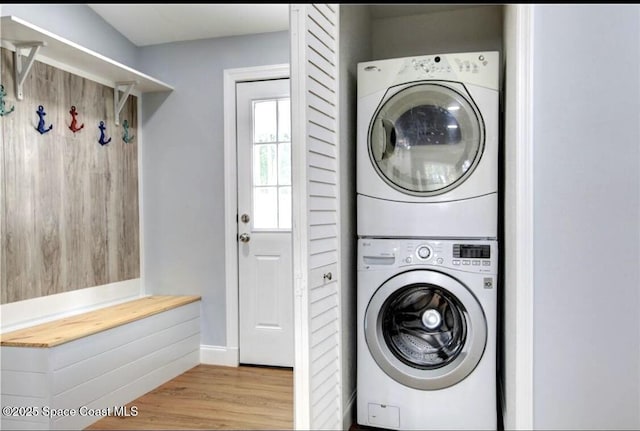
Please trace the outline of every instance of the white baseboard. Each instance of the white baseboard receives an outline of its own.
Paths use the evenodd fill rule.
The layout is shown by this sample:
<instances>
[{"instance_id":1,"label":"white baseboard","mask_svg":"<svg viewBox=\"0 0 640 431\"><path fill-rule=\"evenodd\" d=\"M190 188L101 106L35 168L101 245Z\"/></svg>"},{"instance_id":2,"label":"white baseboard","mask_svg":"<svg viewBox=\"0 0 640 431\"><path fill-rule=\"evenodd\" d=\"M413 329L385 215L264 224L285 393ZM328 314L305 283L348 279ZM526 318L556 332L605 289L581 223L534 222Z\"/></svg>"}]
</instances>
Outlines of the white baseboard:
<instances>
[{"instance_id":1,"label":"white baseboard","mask_svg":"<svg viewBox=\"0 0 640 431\"><path fill-rule=\"evenodd\" d=\"M200 345L200 361L202 364L213 365L218 365L235 367L239 366L239 352L237 348L231 348L224 346Z\"/></svg>"},{"instance_id":2,"label":"white baseboard","mask_svg":"<svg viewBox=\"0 0 640 431\"><path fill-rule=\"evenodd\" d=\"M356 398L357 392L354 390L347 403L343 410L343 430L349 430L355 422L356 414L355 416Z\"/></svg>"},{"instance_id":3,"label":"white baseboard","mask_svg":"<svg viewBox=\"0 0 640 431\"><path fill-rule=\"evenodd\" d=\"M26 300L3 304L0 307L0 332L6 332L56 319L129 300L142 296L142 290L140 278L130 280L40 297Z\"/></svg>"}]
</instances>

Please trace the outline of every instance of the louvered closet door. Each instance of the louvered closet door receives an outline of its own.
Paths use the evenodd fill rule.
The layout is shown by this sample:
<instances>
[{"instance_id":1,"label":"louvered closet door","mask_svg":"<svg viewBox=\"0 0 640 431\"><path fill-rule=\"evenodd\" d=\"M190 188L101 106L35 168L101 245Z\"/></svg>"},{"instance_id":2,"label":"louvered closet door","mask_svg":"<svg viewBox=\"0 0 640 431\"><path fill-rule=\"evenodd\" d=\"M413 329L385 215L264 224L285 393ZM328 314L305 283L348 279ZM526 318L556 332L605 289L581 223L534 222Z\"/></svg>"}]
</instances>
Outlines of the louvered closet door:
<instances>
[{"instance_id":1,"label":"louvered closet door","mask_svg":"<svg viewBox=\"0 0 640 431\"><path fill-rule=\"evenodd\" d=\"M340 302L340 256L339 243L338 124L338 5L328 4L291 5L291 43L292 121L293 137L292 154L294 190L293 208L294 212L293 233L296 333L295 392L295 424L297 429L342 429L341 377L342 373Z\"/></svg>"}]
</instances>

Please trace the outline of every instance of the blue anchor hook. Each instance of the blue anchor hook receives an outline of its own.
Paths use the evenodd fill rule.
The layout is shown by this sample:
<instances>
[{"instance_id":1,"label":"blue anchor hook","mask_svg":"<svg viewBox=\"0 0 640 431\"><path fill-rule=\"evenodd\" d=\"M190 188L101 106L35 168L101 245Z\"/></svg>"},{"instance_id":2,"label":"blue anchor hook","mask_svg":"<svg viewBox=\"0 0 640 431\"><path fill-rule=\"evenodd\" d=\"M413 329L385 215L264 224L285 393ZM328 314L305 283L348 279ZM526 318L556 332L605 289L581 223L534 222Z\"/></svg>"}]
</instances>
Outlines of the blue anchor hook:
<instances>
[{"instance_id":1,"label":"blue anchor hook","mask_svg":"<svg viewBox=\"0 0 640 431\"><path fill-rule=\"evenodd\" d=\"M104 121L100 121L99 126L99 127L101 134L98 142L102 145L106 145L107 144L111 141L111 137L107 140L105 140L105 133L106 126L104 125Z\"/></svg>"},{"instance_id":2,"label":"blue anchor hook","mask_svg":"<svg viewBox=\"0 0 640 431\"><path fill-rule=\"evenodd\" d=\"M133 141L135 137L134 135L129 136L129 124L126 118L123 122L123 127L124 131L123 136L122 138L125 143L129 143Z\"/></svg>"},{"instance_id":3,"label":"blue anchor hook","mask_svg":"<svg viewBox=\"0 0 640 431\"><path fill-rule=\"evenodd\" d=\"M5 102L4 98L7 94L5 91L4 85L0 85L0 116L4 116L9 114L14 111L15 107L16 106L12 106L9 110L6 110L5 106Z\"/></svg>"},{"instance_id":4,"label":"blue anchor hook","mask_svg":"<svg viewBox=\"0 0 640 431\"><path fill-rule=\"evenodd\" d=\"M39 105L37 110L36 113L38 114L39 118L38 127L37 125L36 130L41 134L43 134L48 132L52 130L53 124L49 125L49 127L45 129L45 124L44 117L46 114L43 105Z\"/></svg>"}]
</instances>

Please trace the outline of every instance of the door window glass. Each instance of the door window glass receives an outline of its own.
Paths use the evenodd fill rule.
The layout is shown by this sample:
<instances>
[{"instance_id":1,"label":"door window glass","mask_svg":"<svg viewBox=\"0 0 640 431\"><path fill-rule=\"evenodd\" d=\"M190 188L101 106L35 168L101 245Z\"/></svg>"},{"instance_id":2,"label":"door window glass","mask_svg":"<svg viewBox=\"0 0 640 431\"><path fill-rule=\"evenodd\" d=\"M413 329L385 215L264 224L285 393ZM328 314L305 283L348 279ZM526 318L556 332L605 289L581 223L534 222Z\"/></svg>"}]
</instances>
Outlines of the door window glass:
<instances>
[{"instance_id":1,"label":"door window glass","mask_svg":"<svg viewBox=\"0 0 640 431\"><path fill-rule=\"evenodd\" d=\"M253 123L253 194L253 228L259 230L291 230L291 150L290 103L288 99L278 99L254 101L252 105Z\"/></svg>"},{"instance_id":2,"label":"door window glass","mask_svg":"<svg viewBox=\"0 0 640 431\"><path fill-rule=\"evenodd\" d=\"M407 88L394 95L379 109L370 126L369 143L370 156L376 168L386 182L401 191L417 195L433 195L443 193L460 183L472 172L480 158L484 143L483 126L473 107L466 98L453 89L437 84L419 84Z\"/></svg>"}]
</instances>

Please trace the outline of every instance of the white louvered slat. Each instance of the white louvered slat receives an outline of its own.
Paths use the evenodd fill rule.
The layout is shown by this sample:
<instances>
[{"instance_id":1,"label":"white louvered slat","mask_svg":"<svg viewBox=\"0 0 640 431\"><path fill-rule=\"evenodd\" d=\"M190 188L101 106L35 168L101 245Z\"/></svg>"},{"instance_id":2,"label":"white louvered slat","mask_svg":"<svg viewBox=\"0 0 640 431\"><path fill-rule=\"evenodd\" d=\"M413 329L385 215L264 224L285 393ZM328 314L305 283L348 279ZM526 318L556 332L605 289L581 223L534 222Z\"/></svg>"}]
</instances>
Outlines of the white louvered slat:
<instances>
[{"instance_id":1,"label":"white louvered slat","mask_svg":"<svg viewBox=\"0 0 640 431\"><path fill-rule=\"evenodd\" d=\"M337 406L337 401L333 405L322 412L318 416L314 416L313 421L314 423L319 424L316 429L322 430L331 428L327 425L333 422L335 415L339 415L339 406Z\"/></svg>"},{"instance_id":2,"label":"white louvered slat","mask_svg":"<svg viewBox=\"0 0 640 431\"><path fill-rule=\"evenodd\" d=\"M336 308L338 304L338 300L336 295L331 295L321 300L311 304L311 314L312 318L313 318L322 314L329 310Z\"/></svg>"},{"instance_id":3,"label":"white louvered slat","mask_svg":"<svg viewBox=\"0 0 640 431\"><path fill-rule=\"evenodd\" d=\"M329 322L320 326L311 333L315 343L311 347L311 359L313 363L313 367L310 371L311 375L318 367L322 363L329 357L333 358L336 354L335 347L336 342L335 337L328 337L321 340L316 340L318 334L324 334L328 327L328 330L333 330L338 331L334 321L327 321Z\"/></svg>"},{"instance_id":4,"label":"white louvered slat","mask_svg":"<svg viewBox=\"0 0 640 431\"><path fill-rule=\"evenodd\" d=\"M309 93L317 96L325 100L329 103L334 106L336 105L336 96L334 91L324 85L320 82L309 76L306 82Z\"/></svg>"},{"instance_id":5,"label":"white louvered slat","mask_svg":"<svg viewBox=\"0 0 640 431\"><path fill-rule=\"evenodd\" d=\"M325 238L327 239L310 240L309 249L310 254L315 254L323 252L329 252L335 249L338 242L336 238Z\"/></svg>"},{"instance_id":6,"label":"white louvered slat","mask_svg":"<svg viewBox=\"0 0 640 431\"><path fill-rule=\"evenodd\" d=\"M309 47L309 61L314 64L320 69L328 76L336 76L336 70L335 66L330 59L326 57L320 52L313 47ZM334 55L328 54L332 57Z\"/></svg>"},{"instance_id":7,"label":"white louvered slat","mask_svg":"<svg viewBox=\"0 0 640 431\"><path fill-rule=\"evenodd\" d=\"M298 250L297 258L301 265L294 264L301 301L300 306L306 317L300 345L304 348L299 357L304 364L302 371L297 361L294 370L301 373L294 380L296 387L296 429L342 429L342 375L340 323L341 298L339 220L339 153L337 136L339 125L337 72L339 68L338 41L339 6L323 4L293 5L291 6L292 64L292 130L294 140L292 158L302 170L298 176L300 187L294 203L294 216L299 223L294 223L294 251Z\"/></svg>"},{"instance_id":8,"label":"white louvered slat","mask_svg":"<svg viewBox=\"0 0 640 431\"><path fill-rule=\"evenodd\" d=\"M322 327L328 324L333 324L337 313L336 307L326 309L312 317L311 326L311 331L312 333L316 331Z\"/></svg>"},{"instance_id":9,"label":"white louvered slat","mask_svg":"<svg viewBox=\"0 0 640 431\"><path fill-rule=\"evenodd\" d=\"M309 200L309 206L311 211L317 210L320 211L337 211L337 203L335 198L311 197Z\"/></svg>"},{"instance_id":10,"label":"white louvered slat","mask_svg":"<svg viewBox=\"0 0 640 431\"><path fill-rule=\"evenodd\" d=\"M314 369L318 371L313 371L316 373L325 368L329 363L335 363L335 359L337 355L337 353L333 345L336 342L330 338L334 335L327 337L323 338L316 346L313 346L314 352ZM336 329L335 327L327 326L330 329ZM324 351L320 346L324 346ZM333 334L337 334L336 330Z\"/></svg>"},{"instance_id":11,"label":"white louvered slat","mask_svg":"<svg viewBox=\"0 0 640 431\"><path fill-rule=\"evenodd\" d=\"M321 423L326 415L325 413L328 409L330 411L336 408L336 401L333 397L329 396L333 388L328 384L324 397L320 398L313 404L314 408L314 421L317 423ZM318 427L318 429L323 429L322 427Z\"/></svg>"},{"instance_id":12,"label":"white louvered slat","mask_svg":"<svg viewBox=\"0 0 640 431\"><path fill-rule=\"evenodd\" d=\"M324 380L328 379L329 375L331 374L331 370L336 370L337 366L335 361L335 357L328 354L318 360L317 364L317 368L314 373L312 377L317 378Z\"/></svg>"},{"instance_id":13,"label":"white louvered slat","mask_svg":"<svg viewBox=\"0 0 640 431\"><path fill-rule=\"evenodd\" d=\"M335 105L331 104L326 100L320 97L319 97L312 93L310 93L309 100L309 106L316 110L324 113L328 113L332 114L331 117L335 119Z\"/></svg>"},{"instance_id":14,"label":"white louvered slat","mask_svg":"<svg viewBox=\"0 0 640 431\"><path fill-rule=\"evenodd\" d=\"M334 88L336 85L335 77L329 74L318 65L310 59L308 61L308 77L318 82L326 87L330 88Z\"/></svg>"},{"instance_id":15,"label":"white louvered slat","mask_svg":"<svg viewBox=\"0 0 640 431\"><path fill-rule=\"evenodd\" d=\"M322 402L327 400L327 398L332 401L333 401L331 393L335 384L331 379L319 380L321 379L312 378L312 382L317 389L312 396L312 406L322 409Z\"/></svg>"},{"instance_id":16,"label":"white louvered slat","mask_svg":"<svg viewBox=\"0 0 640 431\"><path fill-rule=\"evenodd\" d=\"M316 4L315 6L321 10L322 10L327 14L331 15L333 17L332 20L335 24L337 18L336 17L336 6L338 5L332 4Z\"/></svg>"},{"instance_id":17,"label":"white louvered slat","mask_svg":"<svg viewBox=\"0 0 640 431\"><path fill-rule=\"evenodd\" d=\"M330 247L338 242L334 239L322 240L327 242L323 244L314 244L319 241L315 241L312 246L310 243L309 254L309 270L319 270L330 265L337 264L338 260L338 252L335 250L327 250L323 247L329 246ZM313 246L313 251L311 248Z\"/></svg>"},{"instance_id":18,"label":"white louvered slat","mask_svg":"<svg viewBox=\"0 0 640 431\"><path fill-rule=\"evenodd\" d=\"M309 235L310 239L314 240L318 239L335 238L337 237L337 227L334 225L319 225L317 226L310 226L310 231Z\"/></svg>"},{"instance_id":19,"label":"white louvered slat","mask_svg":"<svg viewBox=\"0 0 640 431\"><path fill-rule=\"evenodd\" d=\"M334 66L335 66L331 59L335 56L335 52L324 42L319 38L315 32L310 31L307 33L307 37L306 41L310 49L323 57Z\"/></svg>"},{"instance_id":20,"label":"white louvered slat","mask_svg":"<svg viewBox=\"0 0 640 431\"><path fill-rule=\"evenodd\" d=\"M338 356L337 351L335 348L336 340L338 336L338 331L335 325L331 324L328 324L315 331L313 335L317 342L312 346L314 361L313 373L317 374L318 372L329 364L335 362L335 357Z\"/></svg>"},{"instance_id":21,"label":"white louvered slat","mask_svg":"<svg viewBox=\"0 0 640 431\"><path fill-rule=\"evenodd\" d=\"M308 159L309 161L309 166L320 168L328 170L336 171L336 160L334 156L329 155L310 150Z\"/></svg>"},{"instance_id":22,"label":"white louvered slat","mask_svg":"<svg viewBox=\"0 0 640 431\"><path fill-rule=\"evenodd\" d=\"M330 224L336 224L336 212L311 212L309 219L309 225L314 226Z\"/></svg>"},{"instance_id":23,"label":"white louvered slat","mask_svg":"<svg viewBox=\"0 0 640 431\"><path fill-rule=\"evenodd\" d=\"M331 286L322 286L320 287L316 287L311 289L310 298L310 303L313 303L322 299L328 296L335 294L335 289Z\"/></svg>"},{"instance_id":24,"label":"white louvered slat","mask_svg":"<svg viewBox=\"0 0 640 431\"><path fill-rule=\"evenodd\" d=\"M312 348L319 345L323 342L327 340L328 338L337 336L338 332L335 325L326 325L314 332L314 344ZM316 365L316 367L320 367L319 362Z\"/></svg>"},{"instance_id":25,"label":"white louvered slat","mask_svg":"<svg viewBox=\"0 0 640 431\"><path fill-rule=\"evenodd\" d=\"M310 182L310 196L336 197L336 190L335 185L318 182Z\"/></svg>"},{"instance_id":26,"label":"white louvered slat","mask_svg":"<svg viewBox=\"0 0 640 431\"><path fill-rule=\"evenodd\" d=\"M326 8L321 5L317 4L312 4L308 11L308 16L320 26L323 30L325 32L335 41L337 28L336 30L335 14L333 14Z\"/></svg>"},{"instance_id":27,"label":"white louvered slat","mask_svg":"<svg viewBox=\"0 0 640 431\"><path fill-rule=\"evenodd\" d=\"M327 38L330 39L329 35L326 30L321 27L314 19L309 19L306 24L306 31L305 38L307 33L312 35L324 44L326 44L329 49L332 49L332 42L327 43ZM306 44L306 38L305 41Z\"/></svg>"},{"instance_id":28,"label":"white louvered slat","mask_svg":"<svg viewBox=\"0 0 640 431\"><path fill-rule=\"evenodd\" d=\"M307 113L308 122L309 121L332 132L336 132L336 122L335 117L331 116L331 113L320 112L316 108L309 106Z\"/></svg>"},{"instance_id":29,"label":"white louvered slat","mask_svg":"<svg viewBox=\"0 0 640 431\"><path fill-rule=\"evenodd\" d=\"M314 354L314 364L316 364L315 368L319 371L314 375L310 376L313 378L330 364L338 365L336 362L338 355L337 349L333 348L330 350L326 350L320 354ZM326 343L336 344L335 340L339 336L334 336L327 339ZM314 399L313 395L311 399ZM317 394L316 397L317 400Z\"/></svg>"},{"instance_id":30,"label":"white louvered slat","mask_svg":"<svg viewBox=\"0 0 640 431\"><path fill-rule=\"evenodd\" d=\"M308 133L307 137L323 141L330 144L335 146L334 140L335 134L331 131L313 124L309 122L307 132Z\"/></svg>"},{"instance_id":31,"label":"white louvered slat","mask_svg":"<svg viewBox=\"0 0 640 431\"><path fill-rule=\"evenodd\" d=\"M328 367L322 370L326 372L313 376L313 380L319 382L319 384L324 390L324 394L319 396L313 400L314 407L316 408L316 413L320 413L326 409L329 406L335 405L335 398L326 395L333 390L330 376L337 371L337 367ZM327 384L323 383L325 382L330 382Z\"/></svg>"},{"instance_id":32,"label":"white louvered slat","mask_svg":"<svg viewBox=\"0 0 640 431\"><path fill-rule=\"evenodd\" d=\"M336 158L337 153L335 145L315 137L316 136L309 135L309 151L321 154L324 154L333 158Z\"/></svg>"},{"instance_id":33,"label":"white louvered slat","mask_svg":"<svg viewBox=\"0 0 640 431\"><path fill-rule=\"evenodd\" d=\"M309 179L312 181L321 182L329 184L336 184L337 178L335 171L328 171L328 170L311 167L309 167L308 172Z\"/></svg>"},{"instance_id":34,"label":"white louvered slat","mask_svg":"<svg viewBox=\"0 0 640 431\"><path fill-rule=\"evenodd\" d=\"M324 266L332 264L337 262L338 257L338 253L335 251L328 251L324 252L316 253L309 256L309 269L315 269L320 268Z\"/></svg>"}]
</instances>

